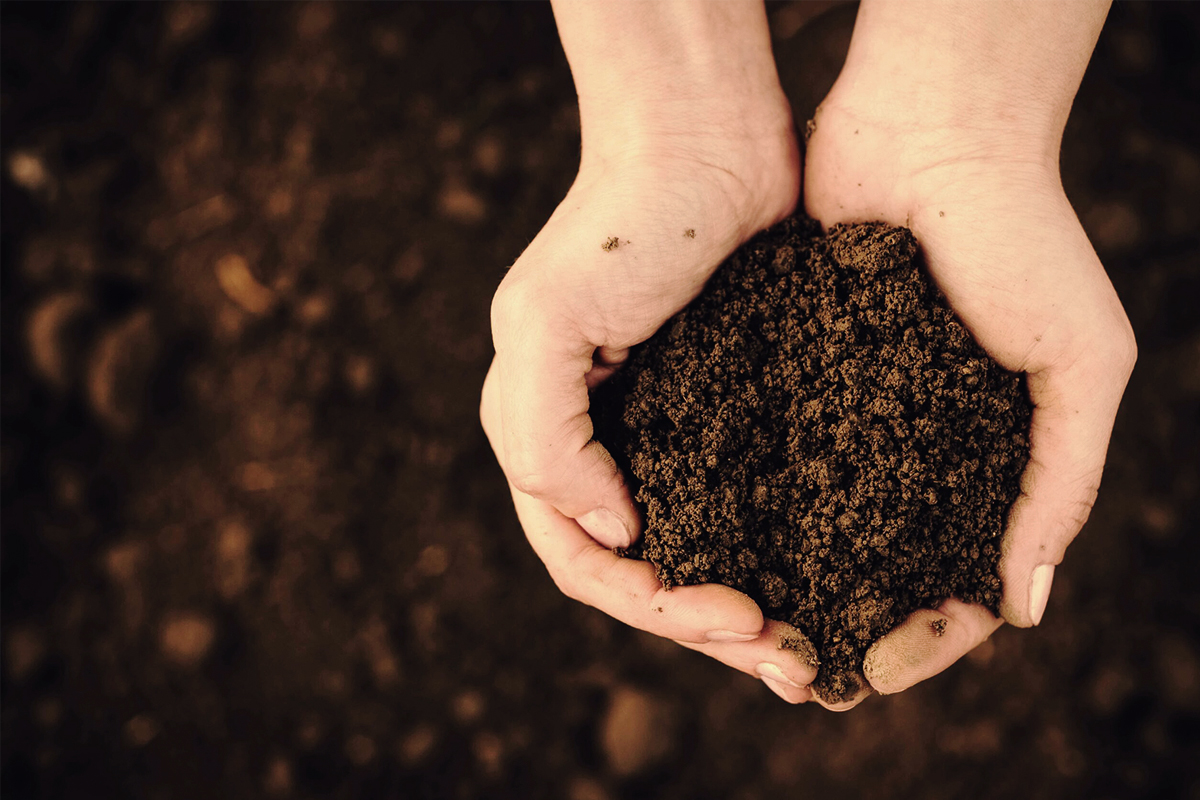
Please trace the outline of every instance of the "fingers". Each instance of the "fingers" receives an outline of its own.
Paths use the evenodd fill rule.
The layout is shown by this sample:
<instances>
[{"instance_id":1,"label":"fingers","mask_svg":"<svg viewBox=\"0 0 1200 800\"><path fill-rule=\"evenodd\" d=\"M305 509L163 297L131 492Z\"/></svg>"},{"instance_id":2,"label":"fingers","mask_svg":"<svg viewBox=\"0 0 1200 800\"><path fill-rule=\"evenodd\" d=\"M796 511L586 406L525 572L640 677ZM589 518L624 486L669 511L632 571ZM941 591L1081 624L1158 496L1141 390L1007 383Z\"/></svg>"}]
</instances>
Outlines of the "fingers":
<instances>
[{"instance_id":1,"label":"fingers","mask_svg":"<svg viewBox=\"0 0 1200 800\"><path fill-rule=\"evenodd\" d=\"M1062 561L1065 550L1086 522L1097 494L1112 427L1136 354L1131 332L1118 328L1097 341L1087 354L1065 368L1029 374L1030 393L1035 405L1030 431L1030 460L1022 477L1021 492L1010 513L1000 566L1005 591L1000 611L1005 620L1022 628L1040 623L1048 600L1055 566Z\"/></svg>"},{"instance_id":2,"label":"fingers","mask_svg":"<svg viewBox=\"0 0 1200 800\"><path fill-rule=\"evenodd\" d=\"M923 609L913 613L902 623L871 646L864 660L864 674L872 687L883 695L902 691L941 672L986 639L1003 623L982 606L967 604L952 598L942 603L936 610Z\"/></svg>"},{"instance_id":3,"label":"fingers","mask_svg":"<svg viewBox=\"0 0 1200 800\"><path fill-rule=\"evenodd\" d=\"M781 699L790 704L800 704L812 699L812 691L807 687L797 687L770 677L759 676L763 684Z\"/></svg>"},{"instance_id":4,"label":"fingers","mask_svg":"<svg viewBox=\"0 0 1200 800\"><path fill-rule=\"evenodd\" d=\"M586 380L589 391L595 388L606 380L627 361L630 354L629 348L611 348L602 346L596 350L593 360L593 366L586 376Z\"/></svg>"},{"instance_id":5,"label":"fingers","mask_svg":"<svg viewBox=\"0 0 1200 800\"><path fill-rule=\"evenodd\" d=\"M628 547L640 532L639 516L614 459L593 437L587 382L597 344L588 341L556 304L550 291L533 281L506 280L496 295L491 311L496 357L485 390L492 395L488 401L498 416L499 430L493 443L509 481L522 493L551 504L563 514L577 521L598 541L608 547Z\"/></svg>"},{"instance_id":6,"label":"fingers","mask_svg":"<svg viewBox=\"0 0 1200 800\"><path fill-rule=\"evenodd\" d=\"M649 562L621 557L596 542L575 522L548 505L513 489L512 493L520 521L533 548L560 589L567 596L594 607L629 625L663 637L690 643L744 641L757 639L765 624L761 612L749 597L729 587L712 584L664 589Z\"/></svg>"},{"instance_id":7,"label":"fingers","mask_svg":"<svg viewBox=\"0 0 1200 800\"><path fill-rule=\"evenodd\" d=\"M502 418L511 404L505 404L502 397L500 358L499 353L488 371L480 406L480 420L509 482L521 491L513 473L521 474L524 488L536 490L542 497L558 501L557 508L567 516L575 515L576 521L597 541L606 547L628 547L640 536L641 520L616 463L600 443L592 440L592 422L587 412L587 386L579 381L584 397L582 418L570 422L578 431L577 435L566 437L557 445L534 446L514 459L509 428ZM573 454L538 474L553 477L551 481L534 475L528 466L529 453L540 452L567 451L577 446ZM584 437L588 438L581 447L577 442Z\"/></svg>"},{"instance_id":8,"label":"fingers","mask_svg":"<svg viewBox=\"0 0 1200 800\"><path fill-rule=\"evenodd\" d=\"M812 693L808 687L816 677L815 651L805 637L793 627L782 622L767 620L757 638L749 641L711 642L696 643L684 641L678 642L684 646L705 654L731 667L759 679L776 694L789 703L801 703L811 699Z\"/></svg>"}]
</instances>

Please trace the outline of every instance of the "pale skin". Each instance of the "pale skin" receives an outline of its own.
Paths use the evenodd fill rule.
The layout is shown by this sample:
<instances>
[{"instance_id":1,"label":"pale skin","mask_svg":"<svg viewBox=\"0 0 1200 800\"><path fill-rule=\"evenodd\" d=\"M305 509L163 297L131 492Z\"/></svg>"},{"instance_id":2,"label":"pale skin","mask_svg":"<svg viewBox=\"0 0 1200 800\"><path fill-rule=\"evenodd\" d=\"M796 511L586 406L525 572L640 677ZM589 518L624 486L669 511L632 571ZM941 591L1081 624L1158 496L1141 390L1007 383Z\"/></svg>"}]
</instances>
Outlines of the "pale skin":
<instances>
[{"instance_id":1,"label":"pale skin","mask_svg":"<svg viewBox=\"0 0 1200 800\"><path fill-rule=\"evenodd\" d=\"M529 541L562 591L635 627L672 639L758 678L787 702L816 701L837 711L853 707L872 691L899 692L942 671L1006 622L1025 627L1041 622L1056 565L1085 521L1097 491L1116 410L1137 354L1133 334L1115 292L1060 186L1057 154L1067 114L1107 12L1107 2L862 2L845 68L817 114L803 175L791 114L775 73L764 8L759 1L561 2L553 7L579 95L582 143L580 172L565 199L501 284L491 310L496 355L484 386L481 415ZM1034 406L1031 459L1005 533L1001 570L1004 587L1001 617L954 599L915 615L871 646L863 667L871 688L836 706L811 693L815 670L777 645L791 626L767 619L748 597L726 586L706 585L663 590L648 562L619 558L610 551L640 537L643 525L622 476L605 449L592 439L587 392L698 292L726 255L755 233L793 212L803 190L804 209L825 225L879 219L913 228L935 280L979 343L1008 369L1026 372ZM933 619L946 619L943 635L933 635Z\"/></svg>"}]
</instances>

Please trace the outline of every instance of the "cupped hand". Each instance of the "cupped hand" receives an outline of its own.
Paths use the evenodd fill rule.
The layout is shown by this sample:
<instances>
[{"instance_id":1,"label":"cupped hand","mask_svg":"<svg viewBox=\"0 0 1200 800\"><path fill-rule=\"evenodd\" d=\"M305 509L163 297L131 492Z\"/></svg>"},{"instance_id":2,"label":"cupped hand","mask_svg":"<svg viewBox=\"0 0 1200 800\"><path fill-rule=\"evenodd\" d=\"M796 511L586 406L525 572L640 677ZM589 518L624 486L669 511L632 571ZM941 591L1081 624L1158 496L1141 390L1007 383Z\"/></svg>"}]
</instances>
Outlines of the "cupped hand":
<instances>
[{"instance_id":1,"label":"cupped hand","mask_svg":"<svg viewBox=\"0 0 1200 800\"><path fill-rule=\"evenodd\" d=\"M588 390L605 379L630 351L694 298L723 259L751 235L790 214L799 193L799 159L786 104L768 126L734 123L727 132L699 134L704 117L685 113L682 120L693 132L671 136L661 131L616 155L598 156L585 150L578 179L548 222L507 274L492 303L492 326L496 354L484 386L480 419L509 482L518 515L531 545L563 592L634 627L675 640L758 678L791 703L807 700L814 670L780 646L781 637L798 633L782 623L766 621L752 599L728 586L704 585L664 589L648 562L621 558L611 549L628 546L640 536L642 523L619 468L593 435Z\"/></svg>"},{"instance_id":2,"label":"cupped hand","mask_svg":"<svg viewBox=\"0 0 1200 800\"><path fill-rule=\"evenodd\" d=\"M1030 430L1031 455L1005 530L1000 567L1003 584L1002 619L1017 626L1038 625L1045 609L1055 568L1088 517L1099 486L1114 417L1136 357L1134 337L1124 311L1060 184L1056 141L1026 142L1006 131L927 129L916 123L873 113L871 103L857 103L835 89L818 111L806 154L804 196L807 211L823 224L877 220L910 227L920 244L931 276L978 343L1005 369L1026 373L1034 411ZM863 669L873 688L885 694L900 691L939 672L987 638L1003 622L984 608L949 599L937 610L919 611L870 648ZM941 635L935 635L930 623L935 617L949 620Z\"/></svg>"}]
</instances>

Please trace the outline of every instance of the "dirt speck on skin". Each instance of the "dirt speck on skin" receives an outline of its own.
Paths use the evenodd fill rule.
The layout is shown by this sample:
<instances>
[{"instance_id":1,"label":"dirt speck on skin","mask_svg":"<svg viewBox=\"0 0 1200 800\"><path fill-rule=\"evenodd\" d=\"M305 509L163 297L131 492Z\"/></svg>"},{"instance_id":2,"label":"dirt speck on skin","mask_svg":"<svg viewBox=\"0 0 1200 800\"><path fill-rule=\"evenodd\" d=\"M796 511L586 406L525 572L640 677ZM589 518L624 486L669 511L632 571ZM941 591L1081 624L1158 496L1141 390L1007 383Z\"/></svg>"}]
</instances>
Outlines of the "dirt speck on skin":
<instances>
[{"instance_id":1,"label":"dirt speck on skin","mask_svg":"<svg viewBox=\"0 0 1200 800\"><path fill-rule=\"evenodd\" d=\"M694 229L689 228L684 231L684 236L690 239L694 239L696 234Z\"/></svg>"},{"instance_id":2,"label":"dirt speck on skin","mask_svg":"<svg viewBox=\"0 0 1200 800\"><path fill-rule=\"evenodd\" d=\"M931 624L931 628L934 635L939 638L944 635L947 627L947 620L943 618L935 619Z\"/></svg>"},{"instance_id":3,"label":"dirt speck on skin","mask_svg":"<svg viewBox=\"0 0 1200 800\"><path fill-rule=\"evenodd\" d=\"M820 666L820 659L814 646L809 639L801 635L788 635L781 638L779 649L790 652L808 667L816 669Z\"/></svg>"},{"instance_id":4,"label":"dirt speck on skin","mask_svg":"<svg viewBox=\"0 0 1200 800\"><path fill-rule=\"evenodd\" d=\"M652 562L665 586L716 582L744 591L759 603L767 617L790 623L811 640L820 668L813 692L831 704L851 699L865 685L861 669L867 648L916 609L935 607L949 596L997 610L1002 590L998 567L1001 537L1028 455L1027 434L1031 411L1023 376L1004 371L976 344L923 271L912 232L880 223L834 227L826 236L812 220L792 217L751 240L728 259L699 297L632 355L627 368L597 392L593 403L598 435L632 476L647 522L644 540L629 551Z\"/></svg>"},{"instance_id":5,"label":"dirt speck on skin","mask_svg":"<svg viewBox=\"0 0 1200 800\"><path fill-rule=\"evenodd\" d=\"M609 237L601 246L602 250L608 252L617 249L621 243L618 237Z\"/></svg>"}]
</instances>

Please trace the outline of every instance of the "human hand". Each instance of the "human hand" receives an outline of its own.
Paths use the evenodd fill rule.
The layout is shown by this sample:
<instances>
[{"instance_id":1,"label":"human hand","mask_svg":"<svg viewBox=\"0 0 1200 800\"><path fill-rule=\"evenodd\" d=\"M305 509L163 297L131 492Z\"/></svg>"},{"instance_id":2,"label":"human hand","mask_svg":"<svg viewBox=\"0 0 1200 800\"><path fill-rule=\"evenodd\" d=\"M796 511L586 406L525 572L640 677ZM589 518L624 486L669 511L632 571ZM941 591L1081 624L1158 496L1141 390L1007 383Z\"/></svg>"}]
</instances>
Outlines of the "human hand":
<instances>
[{"instance_id":1,"label":"human hand","mask_svg":"<svg viewBox=\"0 0 1200 800\"><path fill-rule=\"evenodd\" d=\"M592 436L588 390L606 378L628 353L695 297L714 270L738 245L791 212L799 193L799 158L789 109L775 75L762 5L688 3L559 5L554 8L579 92L583 149L579 173L569 193L502 282L493 301L492 324L496 355L484 386L480 418L507 478L526 537L564 593L635 627L670 638L759 678L790 703L807 700L814 669L779 647L783 637L799 634L784 623L765 621L751 598L727 586L707 585L663 589L650 563L618 557L610 549L630 545L641 533L641 521L615 461ZM667 43L628 42L624 37L660 36ZM593 53L596 29L604 29L603 52ZM673 46L681 30L690 35L679 49ZM719 58L740 53L733 68ZM667 63L646 65L651 55ZM603 55L603 69L589 66Z\"/></svg>"},{"instance_id":2,"label":"human hand","mask_svg":"<svg viewBox=\"0 0 1200 800\"><path fill-rule=\"evenodd\" d=\"M934 105L902 95L903 77L874 80L866 60L855 63L853 48L847 69L817 113L807 152L804 194L807 211L825 225L876 219L911 228L923 249L929 271L954 310L984 349L1005 368L1026 373L1034 411L1030 430L1031 453L1019 496L1011 511L1002 548L1003 620L1022 627L1041 622L1056 565L1086 520L1097 492L1116 410L1137 354L1133 334L1119 301L1062 188L1058 172L1058 144L1066 109L1053 109L1044 123L1023 129L1012 120L1038 117L1005 102L1001 114L942 115ZM868 650L863 669L871 685L883 694L897 692L940 672L988 637L1002 622L985 609L951 598L935 610L917 612ZM935 635L929 623L941 617L949 621L942 635Z\"/></svg>"}]
</instances>

